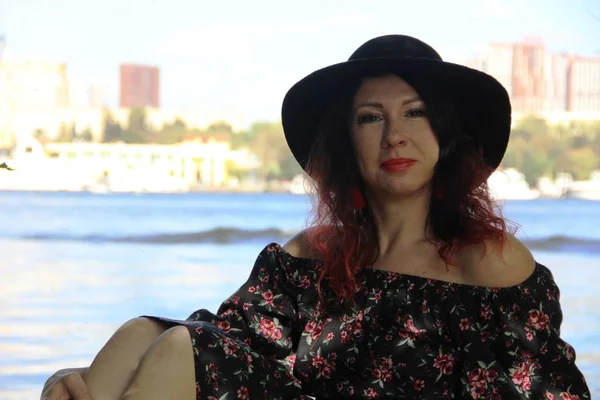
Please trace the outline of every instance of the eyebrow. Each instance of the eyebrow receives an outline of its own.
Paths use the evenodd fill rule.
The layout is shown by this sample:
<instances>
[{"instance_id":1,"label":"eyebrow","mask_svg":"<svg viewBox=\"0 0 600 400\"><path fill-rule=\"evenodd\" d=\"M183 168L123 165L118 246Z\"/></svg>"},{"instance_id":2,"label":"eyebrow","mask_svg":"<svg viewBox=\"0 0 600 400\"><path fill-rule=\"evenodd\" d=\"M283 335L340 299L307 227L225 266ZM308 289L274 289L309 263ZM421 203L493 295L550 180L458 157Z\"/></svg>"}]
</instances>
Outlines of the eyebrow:
<instances>
[{"instance_id":1,"label":"eyebrow","mask_svg":"<svg viewBox=\"0 0 600 400\"><path fill-rule=\"evenodd\" d=\"M357 105L354 109L355 111L360 108L365 107L373 107L382 109L384 108L382 103L376 102L367 102ZM418 97L414 97L406 99L402 102L403 107L404 106L413 103L422 101L420 97L416 96Z\"/></svg>"},{"instance_id":2,"label":"eyebrow","mask_svg":"<svg viewBox=\"0 0 600 400\"><path fill-rule=\"evenodd\" d=\"M402 105L405 105L410 104L416 102L420 102L422 101L421 98L417 96L412 98L406 99L402 102Z\"/></svg>"}]
</instances>

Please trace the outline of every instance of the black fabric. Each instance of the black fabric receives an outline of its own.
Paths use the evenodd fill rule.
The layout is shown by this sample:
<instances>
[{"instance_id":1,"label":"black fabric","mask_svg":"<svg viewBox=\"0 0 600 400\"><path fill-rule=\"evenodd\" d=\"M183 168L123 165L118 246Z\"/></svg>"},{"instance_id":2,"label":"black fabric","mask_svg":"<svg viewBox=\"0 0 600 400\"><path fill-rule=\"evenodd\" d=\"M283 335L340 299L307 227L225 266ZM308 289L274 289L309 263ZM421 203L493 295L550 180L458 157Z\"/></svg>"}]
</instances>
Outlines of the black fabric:
<instances>
[{"instance_id":1,"label":"black fabric","mask_svg":"<svg viewBox=\"0 0 600 400\"><path fill-rule=\"evenodd\" d=\"M365 269L359 274L353 306L333 307L320 301L317 292L317 280L321 264L316 261L292 256L276 243L270 243L259 255L247 281L223 303L215 315L204 308L195 312L185 321L153 317L170 325L187 326L191 336L195 363L197 399L306 399L310 397L325 399L590 399L590 393L583 376L575 364L575 351L560 336L562 316L558 289L548 268L538 264L532 275L520 285L503 288L469 286L397 273ZM330 299L330 289L324 287L325 296Z\"/></svg>"}]
</instances>

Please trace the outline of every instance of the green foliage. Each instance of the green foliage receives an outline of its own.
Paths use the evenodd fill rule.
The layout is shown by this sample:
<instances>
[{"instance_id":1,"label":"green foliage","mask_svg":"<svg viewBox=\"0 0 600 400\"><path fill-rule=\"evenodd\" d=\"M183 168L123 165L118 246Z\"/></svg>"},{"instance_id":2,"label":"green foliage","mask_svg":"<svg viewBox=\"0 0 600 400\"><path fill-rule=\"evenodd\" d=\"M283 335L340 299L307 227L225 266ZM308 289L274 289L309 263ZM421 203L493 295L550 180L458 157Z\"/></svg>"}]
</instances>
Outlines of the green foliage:
<instances>
[{"instance_id":1,"label":"green foliage","mask_svg":"<svg viewBox=\"0 0 600 400\"><path fill-rule=\"evenodd\" d=\"M261 179L278 178L282 176L281 166L282 162L287 158L290 152L285 139L281 123L256 122L251 126L249 136L251 137L250 148L252 152L256 155L261 162L261 166L259 171Z\"/></svg>"},{"instance_id":2,"label":"green foliage","mask_svg":"<svg viewBox=\"0 0 600 400\"><path fill-rule=\"evenodd\" d=\"M161 130L155 133L156 143L163 144L173 144L181 142L188 131L186 124L180 119L176 119L173 123L165 124Z\"/></svg>"},{"instance_id":3,"label":"green foliage","mask_svg":"<svg viewBox=\"0 0 600 400\"><path fill-rule=\"evenodd\" d=\"M512 130L510 143L502 164L506 168L516 168L522 172L530 185L535 185L538 179L543 176L553 176L558 173L565 172L572 174L575 179L588 179L591 173L600 167L600 121L594 122L572 122L567 125L549 126L544 120L534 117L530 117L520 121Z\"/></svg>"},{"instance_id":4,"label":"green foliage","mask_svg":"<svg viewBox=\"0 0 600 400\"><path fill-rule=\"evenodd\" d=\"M304 172L303 170L289 150L287 156L286 156L280 166L280 174L282 179L289 180L293 179L296 175L301 174Z\"/></svg>"},{"instance_id":5,"label":"green foliage","mask_svg":"<svg viewBox=\"0 0 600 400\"><path fill-rule=\"evenodd\" d=\"M80 140L86 142L92 142L93 140L93 134L91 130L92 129L86 128L80 133L76 133L76 135L79 141Z\"/></svg>"},{"instance_id":6,"label":"green foliage","mask_svg":"<svg viewBox=\"0 0 600 400\"><path fill-rule=\"evenodd\" d=\"M232 149L236 150L244 148L249 148L251 142L253 138L251 131L243 131L241 132L237 132L233 133L230 137L230 143Z\"/></svg>"},{"instance_id":7,"label":"green foliage","mask_svg":"<svg viewBox=\"0 0 600 400\"><path fill-rule=\"evenodd\" d=\"M154 133L148 126L146 112L144 108L131 108L128 118L127 129L122 134L122 141L126 143L151 143L155 142Z\"/></svg>"},{"instance_id":8,"label":"green foliage","mask_svg":"<svg viewBox=\"0 0 600 400\"><path fill-rule=\"evenodd\" d=\"M545 120L535 117L529 117L518 122L513 129L508 149L502 163L505 168L516 168L525 174L527 182L533 186L541 176L554 176L558 173L564 172L571 173L575 179L588 179L591 172L600 167L600 121L592 122L574 122L557 126L550 126ZM256 122L246 131L234 131L230 124L222 121L217 122L202 130L189 127L180 118L155 130L148 123L145 109L131 109L125 128L108 112L104 113L103 142L175 144L184 141L186 137L207 135L228 138L232 149L249 149L262 163L257 173L260 179L290 179L303 172L291 154L284 136L281 123ZM71 125L62 124L56 141L92 140L91 131L76 132ZM249 174L230 163L228 170L230 175L242 179ZM43 138L43 131L35 134Z\"/></svg>"},{"instance_id":9,"label":"green foliage","mask_svg":"<svg viewBox=\"0 0 600 400\"><path fill-rule=\"evenodd\" d=\"M33 137L42 143L48 142L67 143L71 143L76 141L83 142L91 142L94 140L93 133L89 127L86 127L83 131L79 132L77 130L74 122L69 125L63 122L60 126L57 136L52 140L50 140L45 132L41 129L36 129L33 133Z\"/></svg>"},{"instance_id":10,"label":"green foliage","mask_svg":"<svg viewBox=\"0 0 600 400\"><path fill-rule=\"evenodd\" d=\"M226 168L229 176L234 177L240 180L242 180L248 176L249 175L249 171L240 168L231 160L227 160L226 163Z\"/></svg>"},{"instance_id":11,"label":"green foliage","mask_svg":"<svg viewBox=\"0 0 600 400\"><path fill-rule=\"evenodd\" d=\"M583 148L571 149L567 151L566 155L569 171L576 180L584 180L589 178L591 172L598 168L599 162L598 156L590 147Z\"/></svg>"},{"instance_id":12,"label":"green foliage","mask_svg":"<svg viewBox=\"0 0 600 400\"><path fill-rule=\"evenodd\" d=\"M227 123L223 121L219 121L212 124L206 129L206 133L208 134L215 135L231 135L235 132L233 132L233 128Z\"/></svg>"},{"instance_id":13,"label":"green foliage","mask_svg":"<svg viewBox=\"0 0 600 400\"><path fill-rule=\"evenodd\" d=\"M108 111L105 111L104 116L104 120L103 133L102 138L104 143L109 143L123 141L122 137L123 135L123 130L120 125Z\"/></svg>"}]
</instances>

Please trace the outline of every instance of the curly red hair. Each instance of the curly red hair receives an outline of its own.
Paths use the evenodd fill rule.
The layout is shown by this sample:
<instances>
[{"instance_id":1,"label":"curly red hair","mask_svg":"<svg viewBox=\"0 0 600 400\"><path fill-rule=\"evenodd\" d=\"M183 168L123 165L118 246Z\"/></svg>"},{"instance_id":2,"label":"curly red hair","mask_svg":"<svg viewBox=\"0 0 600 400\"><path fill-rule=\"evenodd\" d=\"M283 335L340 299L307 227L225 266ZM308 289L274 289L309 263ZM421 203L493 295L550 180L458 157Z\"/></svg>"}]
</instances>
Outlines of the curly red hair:
<instances>
[{"instance_id":1,"label":"curly red hair","mask_svg":"<svg viewBox=\"0 0 600 400\"><path fill-rule=\"evenodd\" d=\"M356 288L356 275L361 269L374 263L379 255L376 227L367 207L355 211L353 192L358 188L362 191L362 185L349 136L352 100L360 82L346 89L324 114L317 127L317 137L307 165L307 171L312 179L316 194L313 198L313 206L310 216L310 227L305 234L309 246L319 252L323 260L318 285L320 295L323 280L327 280L337 299L343 302L353 300ZM479 147L464 132L474 120L461 120L452 103L433 88L402 77L415 88L427 106L428 119L440 143L440 155L432 179L433 191L428 220L440 256L448 265L452 264L451 257L457 250L473 244L485 244L489 239L503 244L508 223L501 215L499 208L491 198L487 186L487 178L493 170L486 165Z\"/></svg>"}]
</instances>

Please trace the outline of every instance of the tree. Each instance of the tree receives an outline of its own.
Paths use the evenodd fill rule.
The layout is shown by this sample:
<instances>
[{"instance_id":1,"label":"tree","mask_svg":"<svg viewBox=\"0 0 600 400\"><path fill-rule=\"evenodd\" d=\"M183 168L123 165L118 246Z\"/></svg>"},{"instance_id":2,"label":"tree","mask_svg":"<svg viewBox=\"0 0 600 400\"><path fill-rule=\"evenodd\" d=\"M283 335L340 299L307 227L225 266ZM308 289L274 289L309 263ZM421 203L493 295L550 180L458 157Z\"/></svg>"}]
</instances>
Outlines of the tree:
<instances>
[{"instance_id":1,"label":"tree","mask_svg":"<svg viewBox=\"0 0 600 400\"><path fill-rule=\"evenodd\" d=\"M85 129L80 133L78 134L77 135L78 140L80 140L88 143L93 141L93 134L90 128L89 127Z\"/></svg>"},{"instance_id":2,"label":"tree","mask_svg":"<svg viewBox=\"0 0 600 400\"><path fill-rule=\"evenodd\" d=\"M598 166L598 156L594 153L592 149L588 147L589 148L570 149L567 153L567 165L566 172L571 173L576 180L588 180L591 174Z\"/></svg>"},{"instance_id":3,"label":"tree","mask_svg":"<svg viewBox=\"0 0 600 400\"><path fill-rule=\"evenodd\" d=\"M304 172L302 168L296 160L289 149L286 156L280 166L280 176L282 179L289 180L293 179L296 175L301 174Z\"/></svg>"},{"instance_id":4,"label":"tree","mask_svg":"<svg viewBox=\"0 0 600 400\"><path fill-rule=\"evenodd\" d=\"M146 143L147 138L145 136L142 132L137 131L133 131L128 129L129 130L124 130L122 133L121 138L124 143L131 144L137 144Z\"/></svg>"},{"instance_id":5,"label":"tree","mask_svg":"<svg viewBox=\"0 0 600 400\"><path fill-rule=\"evenodd\" d=\"M574 149L579 149L588 147L592 142L591 138L583 135L579 135L574 137L571 139L571 147Z\"/></svg>"},{"instance_id":6,"label":"tree","mask_svg":"<svg viewBox=\"0 0 600 400\"><path fill-rule=\"evenodd\" d=\"M177 117L172 124L168 124L168 126L174 129L176 129L183 130L183 131L187 130L187 126L183 120L181 118Z\"/></svg>"},{"instance_id":7,"label":"tree","mask_svg":"<svg viewBox=\"0 0 600 400\"><path fill-rule=\"evenodd\" d=\"M181 119L177 118L173 123L164 124L161 130L155 133L155 142L161 144L171 144L178 143L182 141L186 133L188 133L188 129L185 123Z\"/></svg>"},{"instance_id":8,"label":"tree","mask_svg":"<svg viewBox=\"0 0 600 400\"><path fill-rule=\"evenodd\" d=\"M550 126L542 119L535 117L530 117L522 120L514 126L507 151L502 163L503 167L513 167L523 172L529 184L534 185L540 176L554 176L558 173L566 172L572 174L575 179L587 179L591 171L600 167L600 121L591 122L577 121L572 121L567 124Z\"/></svg>"},{"instance_id":9,"label":"tree","mask_svg":"<svg viewBox=\"0 0 600 400\"><path fill-rule=\"evenodd\" d=\"M233 130L232 126L224 121L218 121L214 123L213 123L206 128L206 133L211 134L218 134L231 135L233 134Z\"/></svg>"},{"instance_id":10,"label":"tree","mask_svg":"<svg viewBox=\"0 0 600 400\"><path fill-rule=\"evenodd\" d=\"M511 136L514 138L522 138L527 141L531 140L535 137L547 137L550 130L546 121L538 117L530 116L519 121L515 126L512 131Z\"/></svg>"},{"instance_id":11,"label":"tree","mask_svg":"<svg viewBox=\"0 0 600 400\"><path fill-rule=\"evenodd\" d=\"M104 143L108 143L124 141L123 138L123 130L120 125L115 119L109 111L106 111L105 110L103 120L104 118L102 140Z\"/></svg>"},{"instance_id":12,"label":"tree","mask_svg":"<svg viewBox=\"0 0 600 400\"><path fill-rule=\"evenodd\" d=\"M527 145L526 140L522 137L518 137L511 140L502 161L502 168L510 168L521 169L523 164L523 157L524 149Z\"/></svg>"},{"instance_id":13,"label":"tree","mask_svg":"<svg viewBox=\"0 0 600 400\"><path fill-rule=\"evenodd\" d=\"M269 176L280 175L280 163L286 158L286 151L289 152L288 146L283 133L283 129L281 123L274 123L260 122L252 125L250 132L252 139L250 147L252 152L256 155L261 162L261 166L259 169L260 176L263 180L267 180Z\"/></svg>"},{"instance_id":14,"label":"tree","mask_svg":"<svg viewBox=\"0 0 600 400\"><path fill-rule=\"evenodd\" d=\"M230 139L230 144L232 149L250 148L253 140L253 131L243 131L241 132L235 132L231 134Z\"/></svg>"},{"instance_id":15,"label":"tree","mask_svg":"<svg viewBox=\"0 0 600 400\"><path fill-rule=\"evenodd\" d=\"M128 120L127 129L133 131L142 131L146 130L146 124L147 126L146 117L146 113L144 108L136 108L131 109L128 115Z\"/></svg>"},{"instance_id":16,"label":"tree","mask_svg":"<svg viewBox=\"0 0 600 400\"><path fill-rule=\"evenodd\" d=\"M69 135L71 139L71 143L72 142L76 140L78 135L77 134L76 125L75 121L73 121L70 127L70 131Z\"/></svg>"},{"instance_id":17,"label":"tree","mask_svg":"<svg viewBox=\"0 0 600 400\"><path fill-rule=\"evenodd\" d=\"M529 185L536 185L538 179L547 174L551 173L552 169L552 163L549 159L546 150L542 147L534 147L521 136L512 141L506 153L502 163L503 167L508 168L515 168L524 174Z\"/></svg>"},{"instance_id":18,"label":"tree","mask_svg":"<svg viewBox=\"0 0 600 400\"><path fill-rule=\"evenodd\" d=\"M249 171L245 169L240 168L236 165L234 161L230 160L226 160L226 169L229 176L234 177L241 181L242 180L249 174Z\"/></svg>"},{"instance_id":19,"label":"tree","mask_svg":"<svg viewBox=\"0 0 600 400\"><path fill-rule=\"evenodd\" d=\"M133 108L129 111L127 129L122 133L122 138L125 143L151 143L155 142L156 137L148 125L147 122L146 110L143 108Z\"/></svg>"},{"instance_id":20,"label":"tree","mask_svg":"<svg viewBox=\"0 0 600 400\"><path fill-rule=\"evenodd\" d=\"M546 152L541 149L533 147L529 147L526 151L523 158L523 163L521 171L525 176L527 183L531 186L536 186L538 179L551 173L553 163L549 160Z\"/></svg>"},{"instance_id":21,"label":"tree","mask_svg":"<svg viewBox=\"0 0 600 400\"><path fill-rule=\"evenodd\" d=\"M600 122L597 122L594 127L594 133L590 143L590 147L596 155L596 156L600 158ZM598 168L600 168L600 165L598 165Z\"/></svg>"}]
</instances>

